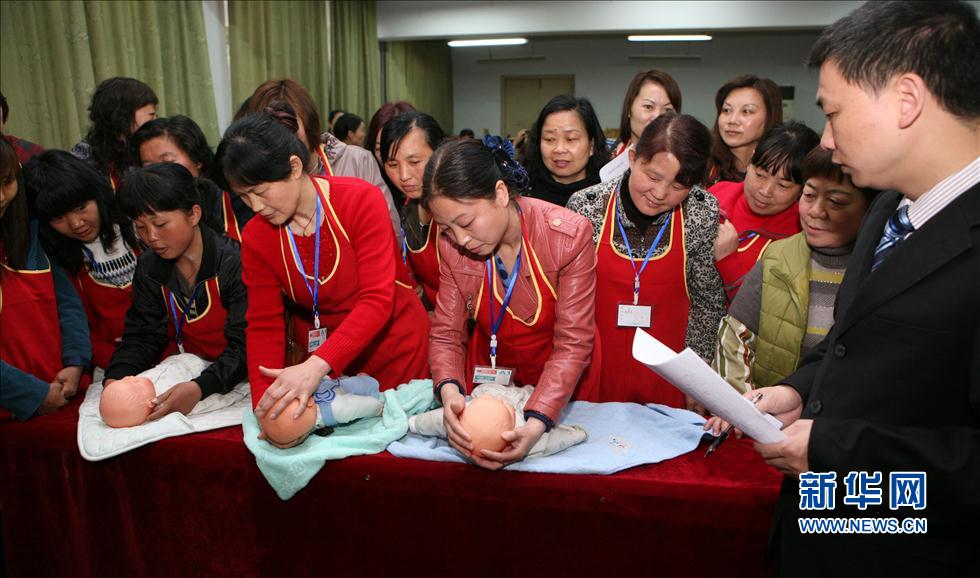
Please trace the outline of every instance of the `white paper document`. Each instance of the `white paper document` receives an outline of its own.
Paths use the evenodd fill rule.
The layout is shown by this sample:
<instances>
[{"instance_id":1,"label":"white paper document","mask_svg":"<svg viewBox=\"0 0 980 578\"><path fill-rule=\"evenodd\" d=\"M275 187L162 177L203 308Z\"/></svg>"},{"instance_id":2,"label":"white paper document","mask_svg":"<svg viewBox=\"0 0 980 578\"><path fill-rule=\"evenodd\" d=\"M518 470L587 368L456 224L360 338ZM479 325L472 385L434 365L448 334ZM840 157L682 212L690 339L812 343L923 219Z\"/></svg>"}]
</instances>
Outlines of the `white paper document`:
<instances>
[{"instance_id":1,"label":"white paper document","mask_svg":"<svg viewBox=\"0 0 980 578\"><path fill-rule=\"evenodd\" d=\"M635 359L701 403L711 413L721 417L741 430L748 436L762 443L772 443L782 441L786 436L780 430L782 426L781 422L769 414L761 412L724 380L693 351L686 348L679 354L642 330L637 328L634 338L632 352Z\"/></svg>"}]
</instances>

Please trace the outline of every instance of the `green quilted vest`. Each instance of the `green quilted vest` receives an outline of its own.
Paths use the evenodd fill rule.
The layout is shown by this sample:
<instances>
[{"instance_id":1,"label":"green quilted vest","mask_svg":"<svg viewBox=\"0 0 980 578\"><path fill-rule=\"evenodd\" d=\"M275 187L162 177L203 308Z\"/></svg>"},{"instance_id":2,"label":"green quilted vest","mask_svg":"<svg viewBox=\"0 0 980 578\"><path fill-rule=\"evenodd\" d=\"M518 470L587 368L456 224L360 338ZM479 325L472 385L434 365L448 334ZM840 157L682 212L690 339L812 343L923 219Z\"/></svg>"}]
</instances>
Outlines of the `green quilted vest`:
<instances>
[{"instance_id":1,"label":"green quilted vest","mask_svg":"<svg viewBox=\"0 0 980 578\"><path fill-rule=\"evenodd\" d=\"M757 387L773 386L795 371L798 365L807 325L811 251L802 232L789 238L772 243L763 254L763 270L759 330L755 360L752 370L752 382Z\"/></svg>"}]
</instances>

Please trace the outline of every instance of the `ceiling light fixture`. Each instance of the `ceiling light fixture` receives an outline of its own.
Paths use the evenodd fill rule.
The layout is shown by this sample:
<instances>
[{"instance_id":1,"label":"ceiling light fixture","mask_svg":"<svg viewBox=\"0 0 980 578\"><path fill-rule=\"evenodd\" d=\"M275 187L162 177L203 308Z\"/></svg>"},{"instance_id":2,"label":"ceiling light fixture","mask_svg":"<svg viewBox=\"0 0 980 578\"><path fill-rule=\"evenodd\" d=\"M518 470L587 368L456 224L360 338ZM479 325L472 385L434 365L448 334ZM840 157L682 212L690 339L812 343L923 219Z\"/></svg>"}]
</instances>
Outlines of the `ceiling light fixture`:
<instances>
[{"instance_id":1,"label":"ceiling light fixture","mask_svg":"<svg viewBox=\"0 0 980 578\"><path fill-rule=\"evenodd\" d=\"M712 36L708 35L703 35L693 34L691 35L630 35L626 38L630 41L635 42L666 41L667 42L674 41L708 41L712 40Z\"/></svg>"},{"instance_id":2,"label":"ceiling light fixture","mask_svg":"<svg viewBox=\"0 0 980 578\"><path fill-rule=\"evenodd\" d=\"M519 45L523 45L527 43L527 38L496 38L494 39L454 40L447 42L449 46L454 48L467 47L494 46Z\"/></svg>"}]
</instances>

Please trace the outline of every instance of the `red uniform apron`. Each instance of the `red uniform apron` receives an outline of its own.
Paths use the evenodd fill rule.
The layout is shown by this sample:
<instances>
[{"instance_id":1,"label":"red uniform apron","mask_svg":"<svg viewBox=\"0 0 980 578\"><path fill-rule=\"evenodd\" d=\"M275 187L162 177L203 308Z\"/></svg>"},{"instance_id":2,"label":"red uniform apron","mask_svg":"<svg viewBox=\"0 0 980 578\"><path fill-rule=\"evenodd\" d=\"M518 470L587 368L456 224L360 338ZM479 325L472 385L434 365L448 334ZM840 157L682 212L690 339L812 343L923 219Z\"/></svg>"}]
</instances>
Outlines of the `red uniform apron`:
<instances>
[{"instance_id":1,"label":"red uniform apron","mask_svg":"<svg viewBox=\"0 0 980 578\"><path fill-rule=\"evenodd\" d=\"M241 232L237 219L234 213L231 196L228 191L222 191L222 217L223 221L222 225L225 236L235 240L241 243L242 239Z\"/></svg>"},{"instance_id":2,"label":"red uniform apron","mask_svg":"<svg viewBox=\"0 0 980 578\"><path fill-rule=\"evenodd\" d=\"M439 287L440 273L439 269L441 258L439 250L439 228L433 221L429 226L428 234L424 245L418 250L412 250L405 241L407 260L415 279L422 287L426 299L434 308Z\"/></svg>"},{"instance_id":3,"label":"red uniform apron","mask_svg":"<svg viewBox=\"0 0 980 578\"><path fill-rule=\"evenodd\" d=\"M88 319L93 352L92 362L94 366L106 368L114 351L118 345L116 339L121 338L124 326L125 316L132 302L132 282L119 286L96 280L92 275L89 266L85 265L72 279L73 284L81 299Z\"/></svg>"},{"instance_id":4,"label":"red uniform apron","mask_svg":"<svg viewBox=\"0 0 980 578\"><path fill-rule=\"evenodd\" d=\"M314 175L316 176L327 177L334 176L325 150L325 145L320 144L317 150L318 155L321 161L320 171Z\"/></svg>"},{"instance_id":5,"label":"red uniform apron","mask_svg":"<svg viewBox=\"0 0 980 578\"><path fill-rule=\"evenodd\" d=\"M596 324L603 341L599 402L618 402L658 403L674 407L685 407L685 397L682 392L633 358L632 346L636 327L618 327L618 304L633 304L635 273L629 256L619 252L613 244L613 236L617 234L615 211L618 188L609 197L597 248ZM667 237L668 247L664 254L651 258L641 276L638 304L652 307L651 327L644 330L678 353L684 349L690 306L686 275L686 253L684 241L684 213L679 205L674 209ZM635 259L638 269L644 259Z\"/></svg>"},{"instance_id":6,"label":"red uniform apron","mask_svg":"<svg viewBox=\"0 0 980 578\"><path fill-rule=\"evenodd\" d=\"M395 279L394 305L392 315L377 335L344 370L344 374L353 375L364 372L378 380L382 390L394 388L403 383L428 375L428 338L429 320L412 287ZM354 249L330 202L329 196L324 194L318 179L313 180L324 207L324 220L321 226L321 242L318 299L321 328L327 328L327 343L335 331L347 318L357 299L357 264ZM285 227L280 227L280 244L290 286L285 288L287 300L293 302L294 320L294 339L301 351L307 351L309 331L314 328L312 316L312 298L295 259L300 258L292 251ZM306 272L313 273L314 237L294 237Z\"/></svg>"},{"instance_id":7,"label":"red uniform apron","mask_svg":"<svg viewBox=\"0 0 980 578\"><path fill-rule=\"evenodd\" d=\"M198 315L184 319L184 312L187 306L185 298L178 293L172 293L167 287L161 287L162 296L169 320L168 333L170 344L161 358L162 359L179 351L176 342L176 330L174 316L182 323L181 336L185 352L195 354L209 361L213 361L225 351L227 343L224 333L227 316L227 312L221 302L219 281L216 276L205 281L194 302ZM171 294L175 300L171 302Z\"/></svg>"},{"instance_id":8,"label":"red uniform apron","mask_svg":"<svg viewBox=\"0 0 980 578\"><path fill-rule=\"evenodd\" d=\"M710 188L718 199L722 217L734 225L739 236L738 250L715 263L722 280L729 304L738 291L745 276L755 264L772 241L789 237L801 231L797 202L778 214L765 216L758 215L751 211L744 193L744 183L720 183Z\"/></svg>"},{"instance_id":9,"label":"red uniform apron","mask_svg":"<svg viewBox=\"0 0 980 578\"><path fill-rule=\"evenodd\" d=\"M3 263L0 274L0 359L13 366L46 382L52 382L62 367L62 344L56 295L50 265L43 270L15 270Z\"/></svg>"},{"instance_id":10,"label":"red uniform apron","mask_svg":"<svg viewBox=\"0 0 980 578\"><path fill-rule=\"evenodd\" d=\"M123 184L123 181L118 172L115 168L114 163L109 163L108 177L109 183L113 191L113 193L117 193L121 188Z\"/></svg>"},{"instance_id":11,"label":"red uniform apron","mask_svg":"<svg viewBox=\"0 0 980 578\"><path fill-rule=\"evenodd\" d=\"M524 266L530 267L533 292L537 297L537 312L530 322L515 316L509 306L498 330L497 366L515 369L513 380L516 386L537 385L546 363L552 355L554 348L557 293L548 280L541 268L533 248L522 229L522 270L511 273L519 275L518 284L524 277ZM491 325L489 304L483 305L487 290L487 283L483 282L474 309L475 328L469 341L465 379L472 381L475 365L490 366L490 345ZM591 365L585 368L572 395L572 399L591 401L597 401L601 358L598 334L596 336ZM492 277L494 293L494 313L498 316L503 301L504 293L502 282L498 278L496 267L492 267Z\"/></svg>"}]
</instances>

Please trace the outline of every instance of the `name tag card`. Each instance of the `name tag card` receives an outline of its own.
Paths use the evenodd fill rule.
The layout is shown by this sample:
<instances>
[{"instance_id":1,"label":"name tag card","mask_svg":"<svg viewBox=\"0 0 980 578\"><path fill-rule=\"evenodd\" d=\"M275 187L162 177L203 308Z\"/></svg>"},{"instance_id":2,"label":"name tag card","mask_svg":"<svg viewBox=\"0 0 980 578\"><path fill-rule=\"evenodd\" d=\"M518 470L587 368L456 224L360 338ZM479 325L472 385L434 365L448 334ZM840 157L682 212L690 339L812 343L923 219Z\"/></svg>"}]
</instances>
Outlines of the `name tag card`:
<instances>
[{"instance_id":1,"label":"name tag card","mask_svg":"<svg viewBox=\"0 0 980 578\"><path fill-rule=\"evenodd\" d=\"M619 304L618 309L617 325L620 327L645 328L650 328L652 323L652 307L643 305Z\"/></svg>"},{"instance_id":2,"label":"name tag card","mask_svg":"<svg viewBox=\"0 0 980 578\"><path fill-rule=\"evenodd\" d=\"M512 385L515 370L511 368L499 367L495 368L479 365L474 368L473 384L477 385L491 383L502 385Z\"/></svg>"},{"instance_id":3,"label":"name tag card","mask_svg":"<svg viewBox=\"0 0 980 578\"><path fill-rule=\"evenodd\" d=\"M327 339L327 328L321 328L319 329L313 329L308 332L308 352L311 353L318 349Z\"/></svg>"}]
</instances>

